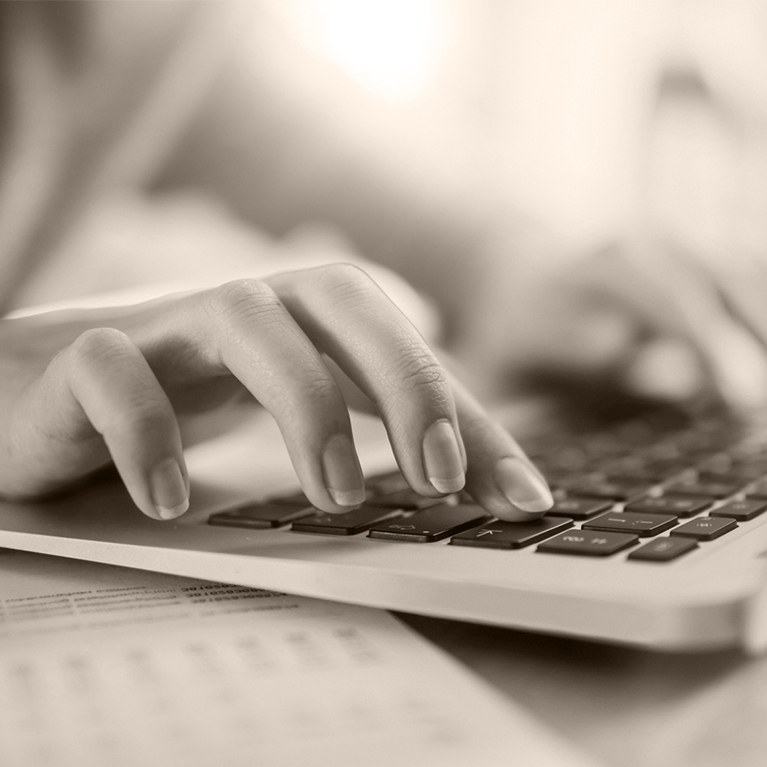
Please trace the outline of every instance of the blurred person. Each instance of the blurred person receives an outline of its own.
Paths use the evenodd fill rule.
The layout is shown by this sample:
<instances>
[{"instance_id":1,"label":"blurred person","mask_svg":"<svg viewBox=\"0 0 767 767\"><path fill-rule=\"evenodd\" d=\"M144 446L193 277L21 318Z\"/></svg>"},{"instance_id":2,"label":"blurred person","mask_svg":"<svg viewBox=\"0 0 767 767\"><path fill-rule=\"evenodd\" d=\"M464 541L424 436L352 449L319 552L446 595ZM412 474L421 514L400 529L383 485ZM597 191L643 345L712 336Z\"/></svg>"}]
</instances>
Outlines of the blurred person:
<instances>
[{"instance_id":1,"label":"blurred person","mask_svg":"<svg viewBox=\"0 0 767 767\"><path fill-rule=\"evenodd\" d=\"M154 519L174 519L189 507L189 482L182 453L186 425L202 412L221 411L244 397L262 404L277 420L302 487L314 505L329 512L343 511L364 501L364 485L350 427L348 403L359 403L380 415L403 473L416 492L433 497L466 488L492 513L509 520L539 516L553 502L545 482L509 435L455 382L412 324L366 272L370 271L415 305L397 279L333 244L322 244L318 256L295 258L296 246L278 244L204 197L163 204L141 195L164 184L202 187L252 224L268 224L272 232L293 221L324 220L377 241L403 261L428 244L435 254L450 237L441 224L443 215L389 172L385 157L369 157L364 140L327 118L300 88L291 90L279 75L280 43L265 14L261 38L238 39L238 24L254 9L247 3L7 3L0 5L3 98L0 191L0 301L4 312L37 301L177 277L213 281L209 287L159 295L141 302L35 312L3 318L0 333L3 377L0 383L0 495L23 500L58 492L112 461L138 508ZM99 259L98 251L117 229L123 233L121 263ZM217 284L215 280L236 273L241 277Z\"/></svg>"}]
</instances>

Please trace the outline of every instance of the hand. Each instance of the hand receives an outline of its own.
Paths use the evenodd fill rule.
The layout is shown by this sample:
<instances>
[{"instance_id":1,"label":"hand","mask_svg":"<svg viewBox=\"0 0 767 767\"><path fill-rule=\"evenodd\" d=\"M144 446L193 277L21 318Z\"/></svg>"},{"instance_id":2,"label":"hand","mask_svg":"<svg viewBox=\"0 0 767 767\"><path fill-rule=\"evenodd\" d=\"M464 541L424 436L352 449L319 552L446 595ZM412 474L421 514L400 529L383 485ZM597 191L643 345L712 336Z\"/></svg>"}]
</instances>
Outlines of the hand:
<instances>
[{"instance_id":1,"label":"hand","mask_svg":"<svg viewBox=\"0 0 767 767\"><path fill-rule=\"evenodd\" d=\"M627 243L578 258L562 259L550 245L533 240L526 254L500 249L489 259L487 287L472 330L465 336L460 356L469 370L480 370L486 380L471 382L488 397L507 393L510 382L533 373L553 374L559 381L572 377L602 386L607 382L638 392L682 400L701 394L717 398L735 411L745 411L767 404L767 313L763 299L767 281L767 265L751 262L748 269L731 267L733 259L721 259L717 269L701 255L692 254L666 240L654 242Z\"/></svg>"},{"instance_id":2,"label":"hand","mask_svg":"<svg viewBox=\"0 0 767 767\"><path fill-rule=\"evenodd\" d=\"M329 512L342 512L364 501L364 483L353 443L345 393L349 380L383 419L399 466L415 491L430 497L466 489L491 513L506 519L528 519L542 513L553 502L545 483L517 445L447 373L417 331L368 275L355 266L341 264L274 275L262 280L240 279L209 290L173 295L130 307L55 312L2 321L0 332L3 377L0 386L0 492L7 497L32 498L66 487L112 461L139 510L156 519L174 519L188 508L189 485L182 448L183 427L194 414L221 409L244 395L260 402L277 420L303 489L314 505Z\"/></svg>"}]
</instances>

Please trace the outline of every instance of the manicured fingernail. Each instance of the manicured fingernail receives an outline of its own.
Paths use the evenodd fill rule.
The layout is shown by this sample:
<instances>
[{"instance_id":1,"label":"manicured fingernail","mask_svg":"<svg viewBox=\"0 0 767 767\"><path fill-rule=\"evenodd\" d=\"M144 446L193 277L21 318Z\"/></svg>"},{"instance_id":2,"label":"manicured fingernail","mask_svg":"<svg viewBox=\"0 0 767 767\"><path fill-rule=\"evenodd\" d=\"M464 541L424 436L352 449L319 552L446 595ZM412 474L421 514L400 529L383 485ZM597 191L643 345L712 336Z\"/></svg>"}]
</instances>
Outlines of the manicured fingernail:
<instances>
[{"instance_id":1,"label":"manicured fingernail","mask_svg":"<svg viewBox=\"0 0 767 767\"><path fill-rule=\"evenodd\" d=\"M425 473L433 487L440 493L452 493L461 490L465 483L465 477L462 456L455 432L451 423L447 420L440 420L433 424L426 432L423 443L423 457Z\"/></svg>"},{"instance_id":2,"label":"manicured fingernail","mask_svg":"<svg viewBox=\"0 0 767 767\"><path fill-rule=\"evenodd\" d=\"M163 520L169 520L177 518L189 508L189 490L182 471L177 461L170 457L155 467L150 477L152 499L158 514Z\"/></svg>"},{"instance_id":3,"label":"manicured fingernail","mask_svg":"<svg viewBox=\"0 0 767 767\"><path fill-rule=\"evenodd\" d=\"M345 435L337 435L327 442L322 457L323 474L327 490L334 502L343 506L357 506L365 500L364 480L357 456L351 440Z\"/></svg>"},{"instance_id":4,"label":"manicured fingernail","mask_svg":"<svg viewBox=\"0 0 767 767\"><path fill-rule=\"evenodd\" d=\"M530 512L541 512L550 509L554 502L551 492L539 474L529 466L521 458L507 457L497 461L495 472L496 482L510 503L523 511Z\"/></svg>"}]
</instances>

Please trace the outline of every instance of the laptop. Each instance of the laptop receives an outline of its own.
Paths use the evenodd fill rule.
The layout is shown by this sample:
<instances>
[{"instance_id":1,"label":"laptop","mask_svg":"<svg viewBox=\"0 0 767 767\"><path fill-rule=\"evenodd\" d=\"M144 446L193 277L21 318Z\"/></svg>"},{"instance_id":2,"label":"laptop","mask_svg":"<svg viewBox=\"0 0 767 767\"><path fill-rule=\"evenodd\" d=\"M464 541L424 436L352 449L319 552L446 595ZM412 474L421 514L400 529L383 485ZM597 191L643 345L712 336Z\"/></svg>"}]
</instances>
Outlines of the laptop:
<instances>
[{"instance_id":1,"label":"laptop","mask_svg":"<svg viewBox=\"0 0 767 767\"><path fill-rule=\"evenodd\" d=\"M156 522L138 513L115 477L105 475L80 491L53 501L28 504L0 502L0 547L56 555L419 614L677 652L699 652L738 647L755 654L767 647L767 421L757 417L738 422L721 414L659 406L584 409L600 417L574 420L549 403L526 402L498 413L552 482L557 505L538 522L515 525L492 519L466 495L451 496L438 503L416 496L400 478L380 423L362 416L354 421L355 436L368 483L368 499L364 507L344 515L327 515L310 508L301 494L277 428L265 412L250 408L227 435L188 449L192 505L188 513L174 522Z\"/></svg>"}]
</instances>

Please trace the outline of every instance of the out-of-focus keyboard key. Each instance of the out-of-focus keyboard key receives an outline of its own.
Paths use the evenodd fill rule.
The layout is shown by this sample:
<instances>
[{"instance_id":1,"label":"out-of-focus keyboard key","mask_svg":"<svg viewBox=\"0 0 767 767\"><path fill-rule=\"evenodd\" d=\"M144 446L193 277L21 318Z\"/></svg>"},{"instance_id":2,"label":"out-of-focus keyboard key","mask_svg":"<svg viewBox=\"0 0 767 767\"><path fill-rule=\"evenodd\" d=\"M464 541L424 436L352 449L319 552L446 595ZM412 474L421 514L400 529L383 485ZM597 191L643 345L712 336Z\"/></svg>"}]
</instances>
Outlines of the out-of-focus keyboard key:
<instances>
[{"instance_id":1,"label":"out-of-focus keyboard key","mask_svg":"<svg viewBox=\"0 0 767 767\"><path fill-rule=\"evenodd\" d=\"M603 499L581 498L566 498L561 500L557 500L553 507L545 513L548 516L558 516L573 519L585 519L593 516L601 512L607 511L613 506L612 502Z\"/></svg>"},{"instance_id":2,"label":"out-of-focus keyboard key","mask_svg":"<svg viewBox=\"0 0 767 767\"><path fill-rule=\"evenodd\" d=\"M744 482L706 481L705 479L693 478L686 478L673 484L665 489L665 494L681 494L707 497L717 499L723 499L735 494L743 487Z\"/></svg>"},{"instance_id":3,"label":"out-of-focus keyboard key","mask_svg":"<svg viewBox=\"0 0 767 767\"><path fill-rule=\"evenodd\" d=\"M208 520L209 525L228 526L255 529L266 529L280 527L310 514L315 510L311 507L298 508L268 502L245 506L232 510L211 515Z\"/></svg>"},{"instance_id":4,"label":"out-of-focus keyboard key","mask_svg":"<svg viewBox=\"0 0 767 767\"><path fill-rule=\"evenodd\" d=\"M303 492L299 492L288 495L268 499L268 503L280 505L304 508L312 506L311 502Z\"/></svg>"},{"instance_id":5,"label":"out-of-focus keyboard key","mask_svg":"<svg viewBox=\"0 0 767 767\"><path fill-rule=\"evenodd\" d=\"M698 547L698 543L691 538L677 537L660 537L630 552L628 556L629 560L653 562L665 562L673 560Z\"/></svg>"},{"instance_id":6,"label":"out-of-focus keyboard key","mask_svg":"<svg viewBox=\"0 0 767 767\"><path fill-rule=\"evenodd\" d=\"M626 511L636 512L646 514L667 514L679 517L689 517L705 510L711 506L713 501L709 499L699 497L687 497L680 495L670 495L660 497L644 498L626 505Z\"/></svg>"},{"instance_id":7,"label":"out-of-focus keyboard key","mask_svg":"<svg viewBox=\"0 0 767 767\"><path fill-rule=\"evenodd\" d=\"M748 521L763 513L767 508L767 501L752 499L753 500L734 501L710 512L710 516L717 517L731 518L737 521Z\"/></svg>"},{"instance_id":8,"label":"out-of-focus keyboard key","mask_svg":"<svg viewBox=\"0 0 767 767\"><path fill-rule=\"evenodd\" d=\"M469 530L452 537L451 544L460 546L490 548L513 549L518 549L541 541L572 526L572 520L557 518L544 517L534 521L515 523L500 521L496 520L481 527Z\"/></svg>"},{"instance_id":9,"label":"out-of-focus keyboard key","mask_svg":"<svg viewBox=\"0 0 767 767\"><path fill-rule=\"evenodd\" d=\"M395 516L400 516L396 510L366 505L348 512L337 514L331 514L318 511L293 523L291 529L296 532L332 534L333 535L354 535L366 530L372 525Z\"/></svg>"},{"instance_id":10,"label":"out-of-focus keyboard key","mask_svg":"<svg viewBox=\"0 0 767 767\"><path fill-rule=\"evenodd\" d=\"M702 541L708 541L713 540L733 530L737 529L738 526L734 520L725 518L706 517L692 520L671 531L670 535L687 537Z\"/></svg>"},{"instance_id":11,"label":"out-of-focus keyboard key","mask_svg":"<svg viewBox=\"0 0 767 767\"><path fill-rule=\"evenodd\" d=\"M605 479L581 482L567 488L568 496L582 496L596 498L610 499L616 501L625 501L642 496L652 487L652 483L640 478L613 478L609 477Z\"/></svg>"},{"instance_id":12,"label":"out-of-focus keyboard key","mask_svg":"<svg viewBox=\"0 0 767 767\"><path fill-rule=\"evenodd\" d=\"M606 532L573 530L540 543L537 548L537 552L577 555L582 556L602 557L611 555L635 544L638 539L636 535Z\"/></svg>"},{"instance_id":13,"label":"out-of-focus keyboard key","mask_svg":"<svg viewBox=\"0 0 767 767\"><path fill-rule=\"evenodd\" d=\"M441 504L416 513L404 518L377 525L370 530L368 537L383 540L425 543L438 541L484 523L490 518L482 507L475 505L454 505Z\"/></svg>"},{"instance_id":14,"label":"out-of-focus keyboard key","mask_svg":"<svg viewBox=\"0 0 767 767\"><path fill-rule=\"evenodd\" d=\"M752 484L754 485L746 489L746 495L748 498L767 499L767 479L762 479Z\"/></svg>"},{"instance_id":15,"label":"out-of-focus keyboard key","mask_svg":"<svg viewBox=\"0 0 767 767\"><path fill-rule=\"evenodd\" d=\"M383 495L409 489L409 484L403 475L397 471L373 477L366 480L366 487L372 494Z\"/></svg>"},{"instance_id":16,"label":"out-of-focus keyboard key","mask_svg":"<svg viewBox=\"0 0 767 767\"><path fill-rule=\"evenodd\" d=\"M385 494L371 493L367 499L369 504L377 506L408 511L423 509L436 505L445 503L445 498L430 498L423 496L409 488L407 489Z\"/></svg>"},{"instance_id":17,"label":"out-of-focus keyboard key","mask_svg":"<svg viewBox=\"0 0 767 767\"><path fill-rule=\"evenodd\" d=\"M656 514L644 514L632 512L610 512L585 523L581 526L585 530L595 530L632 533L642 537L649 537L668 530L676 524L677 520L676 516Z\"/></svg>"}]
</instances>

